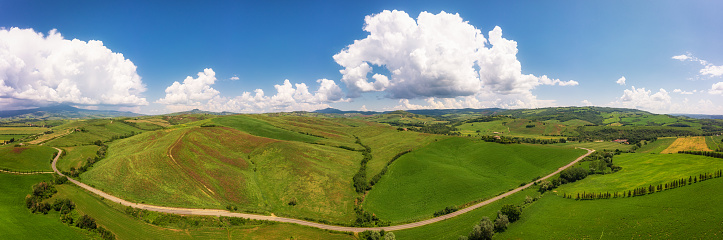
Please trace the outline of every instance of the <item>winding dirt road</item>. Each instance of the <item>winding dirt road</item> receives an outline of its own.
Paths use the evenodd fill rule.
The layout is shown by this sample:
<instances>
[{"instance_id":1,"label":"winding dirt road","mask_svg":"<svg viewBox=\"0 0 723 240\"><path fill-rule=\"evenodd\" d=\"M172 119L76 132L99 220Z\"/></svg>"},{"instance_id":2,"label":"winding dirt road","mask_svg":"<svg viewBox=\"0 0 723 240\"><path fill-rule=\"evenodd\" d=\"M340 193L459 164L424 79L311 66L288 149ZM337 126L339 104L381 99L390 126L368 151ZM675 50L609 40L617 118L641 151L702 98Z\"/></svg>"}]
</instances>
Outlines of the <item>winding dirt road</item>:
<instances>
[{"instance_id":1,"label":"winding dirt road","mask_svg":"<svg viewBox=\"0 0 723 240\"><path fill-rule=\"evenodd\" d=\"M296 219L280 217L230 212L225 210L181 208L156 206L144 204L134 203L124 200L106 193L73 179L68 178L69 181L79 186L104 198L123 205L151 211L176 214L189 215L224 216L245 218L259 220L263 220L297 224L329 230L351 232L362 232L368 230L377 230L393 231L407 229L422 226L458 216L511 195L531 186L535 182L532 182L505 193L463 209L449 214L417 222L400 225L384 227L365 228L355 227L348 227L329 225ZM561 171L574 165L588 155L596 150L581 148L589 151L570 163L560 168L556 171L536 181L541 181L553 176ZM56 163L63 150L56 148L55 147L59 152L52 162L52 169L61 176L65 176L56 167Z\"/></svg>"}]
</instances>

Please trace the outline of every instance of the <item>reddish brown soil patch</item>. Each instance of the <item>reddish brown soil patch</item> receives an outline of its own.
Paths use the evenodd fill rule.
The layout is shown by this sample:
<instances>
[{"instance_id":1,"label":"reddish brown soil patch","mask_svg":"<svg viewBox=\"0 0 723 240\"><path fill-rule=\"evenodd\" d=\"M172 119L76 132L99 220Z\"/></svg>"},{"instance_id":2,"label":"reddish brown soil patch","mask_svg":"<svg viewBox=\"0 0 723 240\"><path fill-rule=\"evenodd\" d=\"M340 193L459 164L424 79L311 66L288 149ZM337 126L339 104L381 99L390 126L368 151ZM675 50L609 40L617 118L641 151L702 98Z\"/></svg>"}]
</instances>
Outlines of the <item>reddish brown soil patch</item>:
<instances>
[{"instance_id":1,"label":"reddish brown soil patch","mask_svg":"<svg viewBox=\"0 0 723 240\"><path fill-rule=\"evenodd\" d=\"M13 153L18 154L19 154L28 149L27 147L13 147Z\"/></svg>"}]
</instances>

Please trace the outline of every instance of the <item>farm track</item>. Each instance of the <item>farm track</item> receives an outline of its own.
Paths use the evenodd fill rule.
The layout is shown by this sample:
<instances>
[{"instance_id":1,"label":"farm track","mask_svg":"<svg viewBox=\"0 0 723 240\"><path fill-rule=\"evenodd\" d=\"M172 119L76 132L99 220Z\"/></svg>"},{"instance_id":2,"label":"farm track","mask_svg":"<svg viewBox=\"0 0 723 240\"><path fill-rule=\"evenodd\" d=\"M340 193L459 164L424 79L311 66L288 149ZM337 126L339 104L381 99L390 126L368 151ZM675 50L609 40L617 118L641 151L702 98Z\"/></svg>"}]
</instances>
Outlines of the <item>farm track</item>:
<instances>
[{"instance_id":1,"label":"farm track","mask_svg":"<svg viewBox=\"0 0 723 240\"><path fill-rule=\"evenodd\" d=\"M534 182L545 180L574 165L581 160L595 151L590 149L582 148L589 151L575 160L552 173L535 181L484 201L471 206L449 214L421 221L399 225L383 227L375 227L369 228L336 226L290 218L230 212L225 210L211 209L198 209L186 208L166 207L135 203L130 202L114 196L89 186L74 179L68 178L69 181L84 189L111 201L118 203L122 205L151 211L174 214L189 215L219 216L236 217L259 220L273 221L278 222L291 223L323 229L336 231L351 232L362 232L368 230L380 231L378 230L393 231L407 229L427 225L458 216L499 200L518 192L534 184ZM62 149L54 148L60 152L53 160L52 165L52 169L61 176L65 176L56 168L57 161L62 152Z\"/></svg>"},{"instance_id":2,"label":"farm track","mask_svg":"<svg viewBox=\"0 0 723 240\"><path fill-rule=\"evenodd\" d=\"M22 175L42 174L49 174L54 173L51 171L47 171L29 172L24 172L8 171L0 169L0 172L13 174Z\"/></svg>"}]
</instances>

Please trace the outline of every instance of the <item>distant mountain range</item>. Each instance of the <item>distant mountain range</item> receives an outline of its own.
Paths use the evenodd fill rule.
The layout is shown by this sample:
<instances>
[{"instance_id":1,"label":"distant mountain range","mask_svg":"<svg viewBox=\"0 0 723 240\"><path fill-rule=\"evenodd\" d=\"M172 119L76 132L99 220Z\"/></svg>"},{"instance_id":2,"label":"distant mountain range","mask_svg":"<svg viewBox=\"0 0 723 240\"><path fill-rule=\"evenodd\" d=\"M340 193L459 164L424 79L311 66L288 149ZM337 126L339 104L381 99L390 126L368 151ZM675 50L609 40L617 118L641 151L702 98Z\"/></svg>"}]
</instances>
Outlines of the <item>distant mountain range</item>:
<instances>
[{"instance_id":1,"label":"distant mountain range","mask_svg":"<svg viewBox=\"0 0 723 240\"><path fill-rule=\"evenodd\" d=\"M439 116L449 114L479 113L490 114L488 115L501 112L506 110L504 109L496 108L476 109L466 108L464 109L434 109L412 110L404 110L406 112L423 115L435 116ZM378 111L343 111L338 109L332 108L327 108L314 111L314 113L333 114L345 114L350 113L367 115L380 114L393 112L395 111L376 112Z\"/></svg>"},{"instance_id":2,"label":"distant mountain range","mask_svg":"<svg viewBox=\"0 0 723 240\"><path fill-rule=\"evenodd\" d=\"M98 118L121 117L130 117L143 116L140 114L130 112L106 110L92 110L82 109L66 105L56 105L54 106L44 107L29 109L0 111L0 118L13 119L31 118L38 119L45 119L49 120L54 119L79 119Z\"/></svg>"},{"instance_id":3,"label":"distant mountain range","mask_svg":"<svg viewBox=\"0 0 723 240\"><path fill-rule=\"evenodd\" d=\"M22 119L26 118L43 119L49 120L54 119L79 119L144 116L140 114L124 111L100 110L94 110L82 109L67 105L57 105L53 106L29 109L0 111L0 119ZM535 113L531 113L526 109L520 109L512 110L497 108L473 109L469 108L461 109L438 109L406 110L405 112L422 115L435 116L441 116L449 114L478 114L489 115L498 114L511 115L515 117L536 118L538 114L546 116L561 114L568 118L575 118L584 119L584 117L575 115L589 115L589 111L580 111L581 108L565 107L559 108L551 108L537 109ZM327 108L314 111L314 113L329 114L355 114L370 115L390 113L395 111L345 111L333 108ZM232 112L213 112L194 109L193 110L168 114L167 115L197 114L226 115L237 114ZM672 116L682 116L697 119L723 119L723 115L685 114L669 114ZM637 112L647 114L651 114L646 112L632 109L622 109L595 107L589 107L595 112L601 111L605 112L614 111ZM597 112L592 115L598 115ZM563 121L566 119L558 119Z\"/></svg>"},{"instance_id":4,"label":"distant mountain range","mask_svg":"<svg viewBox=\"0 0 723 240\"><path fill-rule=\"evenodd\" d=\"M171 115L169 116L188 114L200 114L219 115L231 115L236 114L238 113L229 112L223 111L225 112L217 112L205 111L197 109L193 109L188 111L172 113L168 114L163 114L166 115Z\"/></svg>"}]
</instances>

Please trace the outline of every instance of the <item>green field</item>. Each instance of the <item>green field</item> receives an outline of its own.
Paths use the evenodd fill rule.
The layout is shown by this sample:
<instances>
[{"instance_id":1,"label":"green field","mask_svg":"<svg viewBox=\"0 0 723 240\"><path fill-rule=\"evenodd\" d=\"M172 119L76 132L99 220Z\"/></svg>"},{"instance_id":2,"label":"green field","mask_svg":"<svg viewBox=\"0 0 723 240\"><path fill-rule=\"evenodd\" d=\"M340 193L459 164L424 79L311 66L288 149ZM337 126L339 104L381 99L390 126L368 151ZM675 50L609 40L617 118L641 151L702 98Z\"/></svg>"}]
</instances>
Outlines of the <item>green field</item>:
<instances>
[{"instance_id":1,"label":"green field","mask_svg":"<svg viewBox=\"0 0 723 240\"><path fill-rule=\"evenodd\" d=\"M723 209L720 205L723 194L719 187L723 184L723 178L717 178L687 186L649 195L639 197L582 201L567 199L552 195L548 195L523 210L523 216L521 220L510 225L506 232L496 235L496 239L720 239L723 235L723 223L720 216L723 215ZM580 183L586 183L587 179Z\"/></svg>"},{"instance_id":2,"label":"green field","mask_svg":"<svg viewBox=\"0 0 723 240\"><path fill-rule=\"evenodd\" d=\"M55 149L45 146L32 146L34 145L17 147L13 145L8 145L0 147L0 168L4 168L15 171L52 171L50 161L52 160L53 154L57 152Z\"/></svg>"},{"instance_id":3,"label":"green field","mask_svg":"<svg viewBox=\"0 0 723 240\"><path fill-rule=\"evenodd\" d=\"M42 133L51 129L48 128L40 127L0 127L0 134L18 134L29 135L41 133Z\"/></svg>"},{"instance_id":4,"label":"green field","mask_svg":"<svg viewBox=\"0 0 723 240\"><path fill-rule=\"evenodd\" d=\"M396 239L403 240L432 239L439 239L456 240L460 236L467 236L474 226L485 216L494 219L498 210L500 210L503 205L508 204L521 205L527 196L534 197L540 195L535 189L529 188L527 189L485 206L474 210L456 217L435 223L423 226L394 232ZM522 219L528 217L523 209Z\"/></svg>"},{"instance_id":5,"label":"green field","mask_svg":"<svg viewBox=\"0 0 723 240\"><path fill-rule=\"evenodd\" d=\"M706 136L705 139L706 139L706 143L709 149L715 151L719 149L723 149L723 144L722 139L723 141L723 136Z\"/></svg>"},{"instance_id":6,"label":"green field","mask_svg":"<svg viewBox=\"0 0 723 240\"><path fill-rule=\"evenodd\" d=\"M294 141L307 142L315 142L320 138L299 133L276 127L262 120L252 117L254 116L235 115L231 116L211 119L213 123L237 129L238 130L246 132L253 135L280 140Z\"/></svg>"},{"instance_id":7,"label":"green field","mask_svg":"<svg viewBox=\"0 0 723 240\"><path fill-rule=\"evenodd\" d=\"M343 234L334 234L318 229L291 224L273 223L268 223L256 225L245 225L233 227L194 227L186 229L175 229L156 226L131 217L116 209L117 204L105 200L101 200L77 187L68 185L62 185L58 187L57 197L64 197L69 198L76 203L77 211L91 216L101 225L114 233L118 239L244 239L354 239L350 236ZM56 217L51 220L61 223Z\"/></svg>"},{"instance_id":8,"label":"green field","mask_svg":"<svg viewBox=\"0 0 723 240\"><path fill-rule=\"evenodd\" d=\"M25 208L25 196L31 193L33 185L41 181L49 181L53 178L48 174L24 175L17 175L0 173L0 189L2 189L2 194L0 194L0 239L89 239L81 229L69 227L60 221L60 214L56 211L50 211L47 215L39 214L33 214L29 209Z\"/></svg>"},{"instance_id":9,"label":"green field","mask_svg":"<svg viewBox=\"0 0 723 240\"><path fill-rule=\"evenodd\" d=\"M65 153L65 155L57 162L56 167L61 171L69 171L72 166L77 169L85 164L87 159L96 157L96 153L100 147L96 145L87 145L83 146L71 147L66 147L62 148Z\"/></svg>"},{"instance_id":10,"label":"green field","mask_svg":"<svg viewBox=\"0 0 723 240\"><path fill-rule=\"evenodd\" d=\"M571 148L578 147L593 149L600 151L607 150L614 151L618 149L622 151L626 151L632 148L633 145L627 144L623 144L609 141L591 142L578 142L570 141L565 143L552 144L555 146L562 146Z\"/></svg>"},{"instance_id":11,"label":"green field","mask_svg":"<svg viewBox=\"0 0 723 240\"><path fill-rule=\"evenodd\" d=\"M530 182L534 177L543 176L572 161L586 151L545 146L516 144L506 145L471 140L464 138L451 138L436 142L405 155L397 160L382 179L367 196L364 209L375 214L382 219L394 222L406 222L431 217L433 213L446 207L459 205L484 198L490 197L518 186L524 182Z\"/></svg>"},{"instance_id":12,"label":"green field","mask_svg":"<svg viewBox=\"0 0 723 240\"><path fill-rule=\"evenodd\" d=\"M502 124L510 121L496 120L497 121L483 122L465 123L457 127L460 133L464 135L470 134L473 135L487 135L504 134L508 133L508 127Z\"/></svg>"},{"instance_id":13,"label":"green field","mask_svg":"<svg viewBox=\"0 0 723 240\"><path fill-rule=\"evenodd\" d=\"M653 142L649 142L637 150L635 151L638 153L659 153L661 152L670 146L677 138L675 137L665 137L663 138L659 138L655 141Z\"/></svg>"},{"instance_id":14,"label":"green field","mask_svg":"<svg viewBox=\"0 0 723 240\"><path fill-rule=\"evenodd\" d=\"M151 132L113 142L110 146L108 157L80 176L87 183L127 200L165 206L171 206L224 209L228 204L236 205L240 210L287 216L312 218L347 223L353 219L354 192L351 181L361 159L361 153L327 146L290 141L282 141L250 135L231 128L219 127L196 127ZM296 206L287 205L293 198L298 202Z\"/></svg>"},{"instance_id":15,"label":"green field","mask_svg":"<svg viewBox=\"0 0 723 240\"><path fill-rule=\"evenodd\" d=\"M56 138L45 143L45 145L62 147L88 145L98 140L105 142L111 140L115 137L127 136L143 132L143 130L135 127L121 120L105 119L94 119L71 122L54 128L54 132L64 132L67 130L76 130L62 137Z\"/></svg>"},{"instance_id":16,"label":"green field","mask_svg":"<svg viewBox=\"0 0 723 240\"><path fill-rule=\"evenodd\" d=\"M622 170L612 174L589 176L583 181L562 185L557 191L561 193L566 193L573 194L585 192L619 192L631 190L638 187L646 187L650 185L655 185L667 183L671 181L692 176L697 176L702 173L711 173L723 168L723 159L695 155L683 154L655 154L633 153L625 153L614 157L613 163L622 167Z\"/></svg>"}]
</instances>

